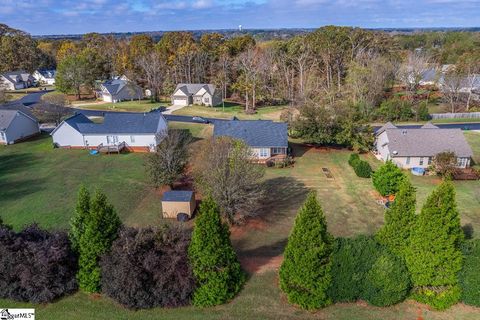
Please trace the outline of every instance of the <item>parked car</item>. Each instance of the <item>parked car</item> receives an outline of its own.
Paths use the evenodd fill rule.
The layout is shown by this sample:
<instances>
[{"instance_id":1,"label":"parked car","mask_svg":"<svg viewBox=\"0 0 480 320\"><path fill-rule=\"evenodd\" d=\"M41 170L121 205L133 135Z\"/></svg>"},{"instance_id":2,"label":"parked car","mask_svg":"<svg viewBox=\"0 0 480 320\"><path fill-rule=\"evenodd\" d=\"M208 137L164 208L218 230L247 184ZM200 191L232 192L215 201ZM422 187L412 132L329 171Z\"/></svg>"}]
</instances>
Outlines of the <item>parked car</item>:
<instances>
[{"instance_id":1,"label":"parked car","mask_svg":"<svg viewBox=\"0 0 480 320\"><path fill-rule=\"evenodd\" d=\"M193 118L192 116L192 121L199 123L207 124L211 122L210 121L202 117L194 116Z\"/></svg>"}]
</instances>

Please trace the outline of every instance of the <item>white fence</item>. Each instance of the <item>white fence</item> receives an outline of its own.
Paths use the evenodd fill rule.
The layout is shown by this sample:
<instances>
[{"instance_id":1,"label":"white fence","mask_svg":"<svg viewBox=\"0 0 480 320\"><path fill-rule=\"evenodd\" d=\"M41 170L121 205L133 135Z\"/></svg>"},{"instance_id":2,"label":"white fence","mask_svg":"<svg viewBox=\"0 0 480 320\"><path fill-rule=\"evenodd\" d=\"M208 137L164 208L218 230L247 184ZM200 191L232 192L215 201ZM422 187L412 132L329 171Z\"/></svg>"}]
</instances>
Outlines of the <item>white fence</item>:
<instances>
[{"instance_id":1,"label":"white fence","mask_svg":"<svg viewBox=\"0 0 480 320\"><path fill-rule=\"evenodd\" d=\"M473 112L471 113L443 113L431 114L431 118L434 119L456 119L463 118L467 119L469 118L473 119L476 118L480 118L480 112Z\"/></svg>"}]
</instances>

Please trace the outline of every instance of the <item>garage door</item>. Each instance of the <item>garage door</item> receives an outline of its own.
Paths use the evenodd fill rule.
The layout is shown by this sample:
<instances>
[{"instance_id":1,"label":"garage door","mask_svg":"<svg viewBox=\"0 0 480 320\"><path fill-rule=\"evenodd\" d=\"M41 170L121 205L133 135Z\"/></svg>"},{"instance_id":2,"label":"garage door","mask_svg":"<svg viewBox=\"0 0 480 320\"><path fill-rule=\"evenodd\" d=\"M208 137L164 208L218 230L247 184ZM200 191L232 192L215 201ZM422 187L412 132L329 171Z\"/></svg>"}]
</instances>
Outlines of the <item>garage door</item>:
<instances>
[{"instance_id":1,"label":"garage door","mask_svg":"<svg viewBox=\"0 0 480 320\"><path fill-rule=\"evenodd\" d=\"M185 98L186 99L179 98L175 98L173 102L174 105L185 106L187 105L187 99Z\"/></svg>"}]
</instances>

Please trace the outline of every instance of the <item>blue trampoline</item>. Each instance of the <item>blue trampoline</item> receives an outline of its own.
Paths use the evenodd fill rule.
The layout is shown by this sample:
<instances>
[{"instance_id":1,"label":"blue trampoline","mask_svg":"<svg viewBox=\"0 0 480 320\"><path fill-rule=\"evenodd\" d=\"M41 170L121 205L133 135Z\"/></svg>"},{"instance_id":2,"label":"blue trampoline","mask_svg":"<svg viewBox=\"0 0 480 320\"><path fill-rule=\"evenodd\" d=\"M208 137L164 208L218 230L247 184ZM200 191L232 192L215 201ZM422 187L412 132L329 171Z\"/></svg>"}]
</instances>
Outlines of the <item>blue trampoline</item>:
<instances>
[{"instance_id":1,"label":"blue trampoline","mask_svg":"<svg viewBox=\"0 0 480 320\"><path fill-rule=\"evenodd\" d=\"M417 167L415 167L411 169L411 173L414 175L419 176L423 176L425 173L425 169L423 168Z\"/></svg>"}]
</instances>

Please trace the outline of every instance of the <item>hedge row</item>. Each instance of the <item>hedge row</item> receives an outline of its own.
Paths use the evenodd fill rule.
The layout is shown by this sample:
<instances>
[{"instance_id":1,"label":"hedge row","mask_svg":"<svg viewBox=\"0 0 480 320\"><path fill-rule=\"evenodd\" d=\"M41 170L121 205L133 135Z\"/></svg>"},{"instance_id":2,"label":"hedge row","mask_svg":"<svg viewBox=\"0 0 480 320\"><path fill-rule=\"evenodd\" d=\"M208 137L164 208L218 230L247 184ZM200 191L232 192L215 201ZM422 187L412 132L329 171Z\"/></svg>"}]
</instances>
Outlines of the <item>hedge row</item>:
<instances>
[{"instance_id":1,"label":"hedge row","mask_svg":"<svg viewBox=\"0 0 480 320\"><path fill-rule=\"evenodd\" d=\"M411 282L409 274L403 259L393 254L385 247L376 242L373 238L365 236L359 236L355 238L337 238L335 242L335 247L332 258L332 285L329 290L329 295L334 302L354 302L358 300L364 300L375 306L389 306L404 300L407 296L411 287Z\"/></svg>"},{"instance_id":2,"label":"hedge row","mask_svg":"<svg viewBox=\"0 0 480 320\"><path fill-rule=\"evenodd\" d=\"M355 172L358 177L366 178L370 178L372 173L372 170L370 165L367 161L361 160L358 154L354 153L355 154L351 154L348 161L349 165L353 168Z\"/></svg>"}]
</instances>

